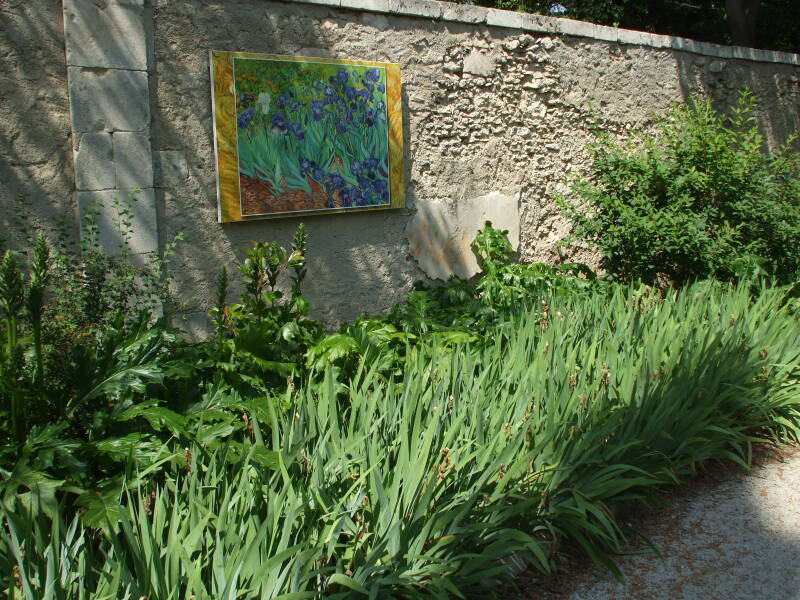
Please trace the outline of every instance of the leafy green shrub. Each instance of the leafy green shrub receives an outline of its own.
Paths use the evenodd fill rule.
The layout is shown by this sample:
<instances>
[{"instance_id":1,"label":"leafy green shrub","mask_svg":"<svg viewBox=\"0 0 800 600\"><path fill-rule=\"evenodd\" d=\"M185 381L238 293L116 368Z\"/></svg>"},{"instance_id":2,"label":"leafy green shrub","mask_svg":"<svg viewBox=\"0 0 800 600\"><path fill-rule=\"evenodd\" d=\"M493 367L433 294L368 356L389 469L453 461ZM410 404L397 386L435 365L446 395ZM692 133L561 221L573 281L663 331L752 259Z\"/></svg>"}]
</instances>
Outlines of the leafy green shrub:
<instances>
[{"instance_id":1,"label":"leafy green shrub","mask_svg":"<svg viewBox=\"0 0 800 600\"><path fill-rule=\"evenodd\" d=\"M573 263L551 266L543 263L517 264L513 263L513 250L507 237L507 231L495 229L488 220L472 242L472 249L482 270L471 282L454 275L442 285L434 286L419 281L403 302L394 306L386 317L363 318L342 327L339 333L325 337L317 344L310 347L306 355L306 365L312 372L321 373L329 363L346 377L352 375L361 360L378 367L378 371L387 376L399 376L408 346L423 343L436 343L446 347L469 343L482 344L491 343L495 328L509 322L512 316L536 306L540 309L547 309L539 303L544 295L569 295L584 296L592 292L608 288L608 284L598 279L586 265Z\"/></svg>"},{"instance_id":2,"label":"leafy green shrub","mask_svg":"<svg viewBox=\"0 0 800 600\"><path fill-rule=\"evenodd\" d=\"M782 283L797 280L800 265L800 165L800 153L791 150L789 144L773 155L766 152L754 118L755 100L746 90L729 116L716 112L709 101L695 99L685 105L677 105L658 124L654 135L640 133L634 140L618 143L602 132L590 147L593 162L589 175L575 181L572 190L578 204L562 203L575 225L572 239L585 241L602 253L602 268L621 282L639 279L649 284L663 283L682 284L709 276L729 281L762 269Z\"/></svg>"}]
</instances>

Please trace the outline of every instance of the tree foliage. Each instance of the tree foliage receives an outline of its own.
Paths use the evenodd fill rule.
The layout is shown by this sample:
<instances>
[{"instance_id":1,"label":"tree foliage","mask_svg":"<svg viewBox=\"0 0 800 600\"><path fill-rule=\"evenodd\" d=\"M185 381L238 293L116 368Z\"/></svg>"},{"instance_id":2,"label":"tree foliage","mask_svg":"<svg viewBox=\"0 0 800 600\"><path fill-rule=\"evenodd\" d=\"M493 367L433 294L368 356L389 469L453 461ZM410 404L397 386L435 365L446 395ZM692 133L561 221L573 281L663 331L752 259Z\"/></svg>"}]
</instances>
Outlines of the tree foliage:
<instances>
[{"instance_id":1,"label":"tree foliage","mask_svg":"<svg viewBox=\"0 0 800 600\"><path fill-rule=\"evenodd\" d=\"M691 38L714 43L743 45L790 52L800 52L800 3L795 0L649 0L645 2L637 0L514 0L456 0L464 3L557 16L632 29Z\"/></svg>"}]
</instances>

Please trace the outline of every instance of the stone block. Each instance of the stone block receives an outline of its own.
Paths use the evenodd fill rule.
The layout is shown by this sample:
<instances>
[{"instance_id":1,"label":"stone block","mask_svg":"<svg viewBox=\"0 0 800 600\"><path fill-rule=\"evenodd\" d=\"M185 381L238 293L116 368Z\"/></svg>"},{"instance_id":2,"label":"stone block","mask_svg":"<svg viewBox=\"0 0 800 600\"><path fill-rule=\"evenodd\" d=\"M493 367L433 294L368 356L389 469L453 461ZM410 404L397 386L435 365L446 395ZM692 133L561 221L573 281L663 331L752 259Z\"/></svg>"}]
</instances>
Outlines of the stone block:
<instances>
[{"instance_id":1,"label":"stone block","mask_svg":"<svg viewBox=\"0 0 800 600\"><path fill-rule=\"evenodd\" d=\"M113 150L111 134L105 133L86 133L76 136L77 146L74 153L74 160L76 180L76 189L81 190L96 190L113 189L116 185L116 181L113 157Z\"/></svg>"},{"instance_id":2,"label":"stone block","mask_svg":"<svg viewBox=\"0 0 800 600\"><path fill-rule=\"evenodd\" d=\"M417 212L407 227L406 236L410 244L410 251L422 270L432 279L445 280L454 273L467 279L480 271L470 246L478 231L488 219L495 228L508 230L512 247L516 250L519 245L520 224L519 205L519 189L505 193L496 191L486 195L453 203L431 202L418 202Z\"/></svg>"},{"instance_id":3,"label":"stone block","mask_svg":"<svg viewBox=\"0 0 800 600\"><path fill-rule=\"evenodd\" d=\"M389 0L389 7L391 12L398 14L435 19L441 18L442 14L442 7L440 2L428 0Z\"/></svg>"},{"instance_id":4,"label":"stone block","mask_svg":"<svg viewBox=\"0 0 800 600\"><path fill-rule=\"evenodd\" d=\"M447 21L470 23L485 23L488 9L474 6L447 3L442 5L441 19Z\"/></svg>"},{"instance_id":5,"label":"stone block","mask_svg":"<svg viewBox=\"0 0 800 600\"><path fill-rule=\"evenodd\" d=\"M650 33L626 29L618 29L618 40L620 43L636 45L641 45L650 46Z\"/></svg>"},{"instance_id":6,"label":"stone block","mask_svg":"<svg viewBox=\"0 0 800 600\"><path fill-rule=\"evenodd\" d=\"M486 20L487 25L501 27L517 29L522 29L524 25L524 21L522 13L511 11L494 9L490 9L487 13Z\"/></svg>"},{"instance_id":7,"label":"stone block","mask_svg":"<svg viewBox=\"0 0 800 600\"><path fill-rule=\"evenodd\" d=\"M79 66L147 70L146 40L143 19L143 0L108 0L101 2L94 0L64 0L64 21L67 64L71 66Z\"/></svg>"},{"instance_id":8,"label":"stone block","mask_svg":"<svg viewBox=\"0 0 800 600\"><path fill-rule=\"evenodd\" d=\"M714 45L714 55L721 58L734 58L734 51L733 47L729 46L719 45Z\"/></svg>"},{"instance_id":9,"label":"stone block","mask_svg":"<svg viewBox=\"0 0 800 600\"><path fill-rule=\"evenodd\" d=\"M464 58L463 65L463 72L486 77L492 75L495 70L495 57L473 50Z\"/></svg>"},{"instance_id":10,"label":"stone block","mask_svg":"<svg viewBox=\"0 0 800 600\"><path fill-rule=\"evenodd\" d=\"M754 49L740 46L733 46L732 49L734 58L748 60L756 60L755 55L753 50Z\"/></svg>"},{"instance_id":11,"label":"stone block","mask_svg":"<svg viewBox=\"0 0 800 600\"><path fill-rule=\"evenodd\" d=\"M546 16L524 14L524 28L531 31L549 33L561 33L561 18Z\"/></svg>"},{"instance_id":12,"label":"stone block","mask_svg":"<svg viewBox=\"0 0 800 600\"><path fill-rule=\"evenodd\" d=\"M695 41L687 38L679 37L670 37L671 48L674 48L672 49L688 52L698 53L698 49Z\"/></svg>"},{"instance_id":13,"label":"stone block","mask_svg":"<svg viewBox=\"0 0 800 600\"><path fill-rule=\"evenodd\" d=\"M153 155L154 181L156 187L176 187L185 183L188 177L188 166L185 152L181 151L155 151Z\"/></svg>"},{"instance_id":14,"label":"stone block","mask_svg":"<svg viewBox=\"0 0 800 600\"><path fill-rule=\"evenodd\" d=\"M113 136L114 159L116 176L116 184L119 189L134 188L153 188L153 161L150 141L148 134L131 132L115 132Z\"/></svg>"},{"instance_id":15,"label":"stone block","mask_svg":"<svg viewBox=\"0 0 800 600\"><path fill-rule=\"evenodd\" d=\"M672 38L671 36L655 34L649 34L650 38L650 45L655 48L672 48Z\"/></svg>"},{"instance_id":16,"label":"stone block","mask_svg":"<svg viewBox=\"0 0 800 600\"><path fill-rule=\"evenodd\" d=\"M619 36L619 31L617 28L599 25L595 25L594 31L591 37L598 40L613 42L618 42Z\"/></svg>"},{"instance_id":17,"label":"stone block","mask_svg":"<svg viewBox=\"0 0 800 600\"><path fill-rule=\"evenodd\" d=\"M83 67L69 67L68 72L70 105L73 128L75 132L118 131L143 131L148 127L150 122L148 81L146 72L114 69L91 69Z\"/></svg>"},{"instance_id":18,"label":"stone block","mask_svg":"<svg viewBox=\"0 0 800 600\"><path fill-rule=\"evenodd\" d=\"M595 37L597 26L591 23L569 19L561 19L561 33L567 35L592 38Z\"/></svg>"},{"instance_id":19,"label":"stone block","mask_svg":"<svg viewBox=\"0 0 800 600\"><path fill-rule=\"evenodd\" d=\"M358 10L381 12L387 12L390 10L389 5L389 0L343 0L338 4L343 8Z\"/></svg>"},{"instance_id":20,"label":"stone block","mask_svg":"<svg viewBox=\"0 0 800 600\"><path fill-rule=\"evenodd\" d=\"M81 222L81 235L86 234L84 217L88 212L93 211L98 231L98 241L107 253L120 253L126 246L129 252L136 254L157 251L158 244L155 198L153 189L135 190L78 191L76 200Z\"/></svg>"},{"instance_id":21,"label":"stone block","mask_svg":"<svg viewBox=\"0 0 800 600\"><path fill-rule=\"evenodd\" d=\"M696 51L698 54L707 55L713 55L715 47L715 45L707 42L697 41L695 43Z\"/></svg>"}]
</instances>

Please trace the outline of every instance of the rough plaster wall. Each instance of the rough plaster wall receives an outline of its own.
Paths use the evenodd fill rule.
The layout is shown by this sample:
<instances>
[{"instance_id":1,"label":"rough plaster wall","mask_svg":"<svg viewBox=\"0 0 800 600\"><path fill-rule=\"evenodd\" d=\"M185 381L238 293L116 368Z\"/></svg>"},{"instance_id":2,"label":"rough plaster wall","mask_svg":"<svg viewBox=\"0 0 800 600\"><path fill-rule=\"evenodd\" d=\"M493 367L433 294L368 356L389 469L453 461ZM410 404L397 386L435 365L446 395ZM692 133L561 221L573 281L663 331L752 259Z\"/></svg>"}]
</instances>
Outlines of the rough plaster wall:
<instances>
[{"instance_id":1,"label":"rough plaster wall","mask_svg":"<svg viewBox=\"0 0 800 600\"><path fill-rule=\"evenodd\" d=\"M419 203L456 204L500 190L520 191L520 256L525 260L597 262L597 257L585 249L557 247L555 243L569 232L550 196L570 173L587 167L585 147L591 105L616 133L648 125L673 102L697 91L714 97L723 108L733 102L739 88L749 84L762 100L762 125L774 144L784 139L787 132L800 126L800 82L796 67L735 60L718 60L682 52L568 37L527 35L515 30L255 0L172 0L158 3L154 10L155 71L152 76L154 149L187 152L188 180L160 190L163 232L169 238L175 231L186 231L187 241L182 252L184 284L203 302L210 298L214 271L255 239L276 239L287 244L298 219L217 226L208 66L208 49L330 56L401 63L403 79L408 211L303 218L310 230L308 294L319 316L335 321L366 312L381 312L400 299L413 280L425 277L411 256L405 230Z\"/></svg>"},{"instance_id":2,"label":"rough plaster wall","mask_svg":"<svg viewBox=\"0 0 800 600\"><path fill-rule=\"evenodd\" d=\"M0 237L12 246L19 247L24 244L15 225L15 197L23 194L36 226L52 230L61 218L65 218L73 231L71 199L73 185L69 111L61 3L53 0L0 0Z\"/></svg>"}]
</instances>

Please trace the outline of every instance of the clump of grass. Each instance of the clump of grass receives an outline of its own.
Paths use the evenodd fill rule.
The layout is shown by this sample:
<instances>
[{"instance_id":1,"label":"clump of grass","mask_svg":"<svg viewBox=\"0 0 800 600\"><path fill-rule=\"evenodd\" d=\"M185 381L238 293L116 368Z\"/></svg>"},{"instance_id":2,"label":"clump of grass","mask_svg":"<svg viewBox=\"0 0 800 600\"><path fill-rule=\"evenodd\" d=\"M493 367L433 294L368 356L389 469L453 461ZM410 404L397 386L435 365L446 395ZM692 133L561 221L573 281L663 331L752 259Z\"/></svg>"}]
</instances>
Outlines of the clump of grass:
<instances>
[{"instance_id":1,"label":"clump of grass","mask_svg":"<svg viewBox=\"0 0 800 600\"><path fill-rule=\"evenodd\" d=\"M243 447L250 460L231 460L232 450L206 454L201 446L188 449L185 466L171 470L165 480L123 493L118 521L107 523L104 534L83 524L62 525L63 516L29 515L19 502L0 509L0 572L7 573L8 598L98 598L103 597L194 598L458 598L504 576L508 568L502 559L513 551L544 572L551 571L561 542L574 540L598 563L614 570L613 558L628 534L614 516L625 503L650 499L658 486L674 484L707 460L728 459L747 464L752 444L761 439L797 439L800 429L800 350L796 343L799 318L783 305L783 291L767 288L754 298L748 288L703 282L665 295L642 287L627 287L585 298L545 297L541 308L523 315L485 346L441 346L433 342L408 347L403 378L389 381L363 362L345 387L330 368L320 382L286 392L290 409L283 414L270 405L261 425L254 412L252 442Z\"/></svg>"}]
</instances>

